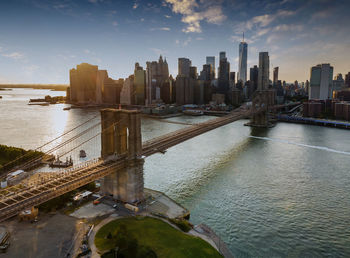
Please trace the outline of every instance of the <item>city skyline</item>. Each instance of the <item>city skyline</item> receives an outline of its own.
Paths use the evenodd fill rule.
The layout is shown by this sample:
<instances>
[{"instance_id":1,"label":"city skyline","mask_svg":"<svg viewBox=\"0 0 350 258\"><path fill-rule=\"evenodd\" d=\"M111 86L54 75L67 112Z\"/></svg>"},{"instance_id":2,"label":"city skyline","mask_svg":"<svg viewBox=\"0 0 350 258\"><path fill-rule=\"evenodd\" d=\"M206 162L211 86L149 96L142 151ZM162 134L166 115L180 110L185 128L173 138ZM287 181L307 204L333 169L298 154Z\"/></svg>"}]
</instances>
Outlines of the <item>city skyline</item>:
<instances>
[{"instance_id":1,"label":"city skyline","mask_svg":"<svg viewBox=\"0 0 350 258\"><path fill-rule=\"evenodd\" d=\"M91 63L109 71L110 76L114 78L126 78L133 73L135 62L145 67L147 61L158 60L160 54L167 58L169 73L176 77L177 73L177 61L179 57L189 58L199 71L206 62L206 56L215 56L218 61L219 51L225 51L231 66L231 71L238 72L238 47L244 30L245 40L249 45L247 70L258 64L258 53L266 51L270 53L270 70L276 66L280 67L279 78L288 82L310 80L310 67L320 63L330 63L334 68L334 74L347 73L349 69L347 62L350 56L348 49L350 40L349 18L345 12L350 5L347 1L307 1L309 2L283 0L251 2L176 0L152 1L114 1L88 0L77 3L67 0L55 1L17 0L9 2L1 2L0 7L0 83L70 83L66 71L80 63Z\"/></svg>"}]
</instances>

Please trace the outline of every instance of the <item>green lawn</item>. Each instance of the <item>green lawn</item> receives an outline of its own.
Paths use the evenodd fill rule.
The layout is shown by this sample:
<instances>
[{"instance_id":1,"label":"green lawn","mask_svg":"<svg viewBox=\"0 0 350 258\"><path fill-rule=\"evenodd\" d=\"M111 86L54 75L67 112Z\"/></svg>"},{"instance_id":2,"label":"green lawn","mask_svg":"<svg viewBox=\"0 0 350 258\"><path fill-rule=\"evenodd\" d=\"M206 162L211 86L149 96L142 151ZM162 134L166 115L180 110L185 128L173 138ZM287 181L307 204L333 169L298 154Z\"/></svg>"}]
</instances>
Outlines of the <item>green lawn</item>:
<instances>
[{"instance_id":1,"label":"green lawn","mask_svg":"<svg viewBox=\"0 0 350 258\"><path fill-rule=\"evenodd\" d=\"M223 257L209 244L200 238L188 235L174 228L161 220L149 217L137 217L135 218L124 218L115 220L103 226L97 233L95 237L95 246L102 252L110 250L114 248L125 240L122 235L127 235L127 239L132 239L140 249L145 247L150 249L156 253L157 257Z\"/></svg>"}]
</instances>

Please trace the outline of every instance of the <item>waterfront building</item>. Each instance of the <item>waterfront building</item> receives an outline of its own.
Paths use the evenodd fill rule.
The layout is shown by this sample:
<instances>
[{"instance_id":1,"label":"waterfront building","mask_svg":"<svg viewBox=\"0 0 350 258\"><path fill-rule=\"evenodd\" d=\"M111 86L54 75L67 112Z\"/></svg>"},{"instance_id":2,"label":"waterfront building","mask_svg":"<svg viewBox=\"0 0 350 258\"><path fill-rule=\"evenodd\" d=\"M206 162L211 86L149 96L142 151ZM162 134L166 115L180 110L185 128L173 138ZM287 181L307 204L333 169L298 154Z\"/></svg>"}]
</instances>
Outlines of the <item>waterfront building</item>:
<instances>
[{"instance_id":1,"label":"waterfront building","mask_svg":"<svg viewBox=\"0 0 350 258\"><path fill-rule=\"evenodd\" d=\"M206 82L202 80L197 80L194 85L194 104L201 105L205 104L204 100L205 88L205 84Z\"/></svg>"},{"instance_id":2,"label":"waterfront building","mask_svg":"<svg viewBox=\"0 0 350 258\"><path fill-rule=\"evenodd\" d=\"M279 104L283 104L284 102L284 89L283 89L281 80L277 80L276 85L275 83L276 93L276 103Z\"/></svg>"},{"instance_id":3,"label":"waterfront building","mask_svg":"<svg viewBox=\"0 0 350 258\"><path fill-rule=\"evenodd\" d=\"M193 99L194 89L194 79L191 78L187 76L178 75L176 78L176 105L192 104L194 103Z\"/></svg>"},{"instance_id":4,"label":"waterfront building","mask_svg":"<svg viewBox=\"0 0 350 258\"><path fill-rule=\"evenodd\" d=\"M338 91L343 89L344 87L345 89L345 82L341 73L338 73L340 74L336 74L338 75L334 77L333 84L333 91Z\"/></svg>"},{"instance_id":5,"label":"waterfront building","mask_svg":"<svg viewBox=\"0 0 350 258\"><path fill-rule=\"evenodd\" d=\"M178 75L181 76L185 76L189 77L190 75L191 60L187 58L178 58Z\"/></svg>"},{"instance_id":6,"label":"waterfront building","mask_svg":"<svg viewBox=\"0 0 350 258\"><path fill-rule=\"evenodd\" d=\"M71 97L70 101L73 103L85 104L89 103L94 104L97 102L96 94L97 88L97 80L98 66L92 65L85 63L83 63L79 65L78 64L76 69L74 68L70 70L70 97Z\"/></svg>"},{"instance_id":7,"label":"waterfront building","mask_svg":"<svg viewBox=\"0 0 350 258\"><path fill-rule=\"evenodd\" d=\"M243 40L239 45L239 61L238 72L238 76L237 80L241 80L243 83L244 85L247 80L247 62L248 44Z\"/></svg>"},{"instance_id":8,"label":"waterfront building","mask_svg":"<svg viewBox=\"0 0 350 258\"><path fill-rule=\"evenodd\" d=\"M350 72L348 72L345 76L345 86L346 88L350 88Z\"/></svg>"},{"instance_id":9,"label":"waterfront building","mask_svg":"<svg viewBox=\"0 0 350 258\"><path fill-rule=\"evenodd\" d=\"M146 105L149 105L155 102L159 101L159 98L157 101L157 91L159 94L162 83L169 79L169 74L168 65L166 60L165 58L164 62L162 56L160 56L158 61L146 62L146 88L145 95L146 95L145 99Z\"/></svg>"},{"instance_id":10,"label":"waterfront building","mask_svg":"<svg viewBox=\"0 0 350 258\"><path fill-rule=\"evenodd\" d=\"M174 82L173 80L169 78L168 80L163 83L160 89L160 97L165 104L170 104L174 102L174 97L173 99L174 93L173 95L174 87Z\"/></svg>"},{"instance_id":11,"label":"waterfront building","mask_svg":"<svg viewBox=\"0 0 350 258\"><path fill-rule=\"evenodd\" d=\"M231 101L232 105L238 107L236 106L240 106L243 100L242 93L242 91L236 88L233 88L231 91Z\"/></svg>"},{"instance_id":12,"label":"waterfront building","mask_svg":"<svg viewBox=\"0 0 350 258\"><path fill-rule=\"evenodd\" d=\"M220 59L218 75L218 88L217 92L221 94L227 94L229 89L229 80L230 64L227 60L225 52L220 52Z\"/></svg>"},{"instance_id":13,"label":"waterfront building","mask_svg":"<svg viewBox=\"0 0 350 258\"><path fill-rule=\"evenodd\" d=\"M252 66L250 69L250 82L252 86L252 92L256 91L258 87L258 75L259 69L256 64L253 68Z\"/></svg>"},{"instance_id":14,"label":"waterfront building","mask_svg":"<svg viewBox=\"0 0 350 258\"><path fill-rule=\"evenodd\" d=\"M215 79L215 76L216 72L215 74L216 69L215 64L215 56L207 56L206 59L206 64L211 66L211 80Z\"/></svg>"},{"instance_id":15,"label":"waterfront building","mask_svg":"<svg viewBox=\"0 0 350 258\"><path fill-rule=\"evenodd\" d=\"M305 91L307 95L309 92L310 84L309 80L306 80L305 85Z\"/></svg>"},{"instance_id":16,"label":"waterfront building","mask_svg":"<svg viewBox=\"0 0 350 258\"><path fill-rule=\"evenodd\" d=\"M190 70L189 77L196 80L197 78L198 80L197 67L194 66L190 66Z\"/></svg>"},{"instance_id":17,"label":"waterfront building","mask_svg":"<svg viewBox=\"0 0 350 258\"><path fill-rule=\"evenodd\" d=\"M222 51L219 53L219 61L220 61L226 58L226 52Z\"/></svg>"},{"instance_id":18,"label":"waterfront building","mask_svg":"<svg viewBox=\"0 0 350 258\"><path fill-rule=\"evenodd\" d=\"M333 71L333 67L328 64L320 64L311 68L310 77L309 99L318 99L322 100L331 99L332 97L332 85Z\"/></svg>"},{"instance_id":19,"label":"waterfront building","mask_svg":"<svg viewBox=\"0 0 350 258\"><path fill-rule=\"evenodd\" d=\"M294 90L300 89L299 88L299 84L297 80L295 80L294 85Z\"/></svg>"},{"instance_id":20,"label":"waterfront building","mask_svg":"<svg viewBox=\"0 0 350 258\"><path fill-rule=\"evenodd\" d=\"M204 67L203 68L201 72L200 73L200 80L207 81L211 81L212 71L212 66L210 64L206 64L202 66Z\"/></svg>"},{"instance_id":21,"label":"waterfront building","mask_svg":"<svg viewBox=\"0 0 350 258\"><path fill-rule=\"evenodd\" d=\"M102 97L103 97L103 103L105 104L109 104L113 105L120 104L120 94L123 87L124 81L124 79L114 80L110 78L107 78L104 82L104 89Z\"/></svg>"},{"instance_id":22,"label":"waterfront building","mask_svg":"<svg viewBox=\"0 0 350 258\"><path fill-rule=\"evenodd\" d=\"M229 75L229 81L230 89L236 88L235 87L235 82L236 84L235 79L235 72L230 72Z\"/></svg>"},{"instance_id":23,"label":"waterfront building","mask_svg":"<svg viewBox=\"0 0 350 258\"><path fill-rule=\"evenodd\" d=\"M135 104L138 105L145 105L145 101L146 85L146 71L138 64L140 63L135 63L134 75L134 79L135 99Z\"/></svg>"},{"instance_id":24,"label":"waterfront building","mask_svg":"<svg viewBox=\"0 0 350 258\"><path fill-rule=\"evenodd\" d=\"M276 88L278 80L279 67L275 67L273 70L273 86L275 86Z\"/></svg>"},{"instance_id":25,"label":"waterfront building","mask_svg":"<svg viewBox=\"0 0 350 258\"><path fill-rule=\"evenodd\" d=\"M258 82L258 90L267 90L269 87L270 82L269 77L269 57L268 52L260 52L259 55L259 63Z\"/></svg>"},{"instance_id":26,"label":"waterfront building","mask_svg":"<svg viewBox=\"0 0 350 258\"><path fill-rule=\"evenodd\" d=\"M131 75L129 77L125 79L122 90L120 94L120 103L126 105L133 105L134 103L134 77L135 76Z\"/></svg>"},{"instance_id":27,"label":"waterfront building","mask_svg":"<svg viewBox=\"0 0 350 258\"><path fill-rule=\"evenodd\" d=\"M97 71L96 84L96 94L95 92L96 100L96 104L102 104L103 100L103 97L102 97L104 90L104 83L107 78L108 80L108 74L106 70L99 70Z\"/></svg>"}]
</instances>

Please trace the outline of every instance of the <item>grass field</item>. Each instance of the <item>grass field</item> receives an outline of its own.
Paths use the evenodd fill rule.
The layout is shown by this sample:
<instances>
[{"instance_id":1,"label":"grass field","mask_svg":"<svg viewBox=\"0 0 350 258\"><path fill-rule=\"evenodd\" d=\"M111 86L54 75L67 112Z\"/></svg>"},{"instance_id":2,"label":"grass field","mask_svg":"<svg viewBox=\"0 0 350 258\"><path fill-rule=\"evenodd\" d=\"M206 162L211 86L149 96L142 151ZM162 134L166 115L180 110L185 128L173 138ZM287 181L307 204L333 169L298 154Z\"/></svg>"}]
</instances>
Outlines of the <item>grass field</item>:
<instances>
[{"instance_id":1,"label":"grass field","mask_svg":"<svg viewBox=\"0 0 350 258\"><path fill-rule=\"evenodd\" d=\"M200 238L188 235L174 228L161 220L149 217L138 217L134 218L124 218L115 220L103 226L97 233L95 237L95 246L102 252L110 250L119 245L118 240L121 234L125 235L137 242L136 246L147 247L156 253L157 257L223 257L209 244Z\"/></svg>"}]
</instances>

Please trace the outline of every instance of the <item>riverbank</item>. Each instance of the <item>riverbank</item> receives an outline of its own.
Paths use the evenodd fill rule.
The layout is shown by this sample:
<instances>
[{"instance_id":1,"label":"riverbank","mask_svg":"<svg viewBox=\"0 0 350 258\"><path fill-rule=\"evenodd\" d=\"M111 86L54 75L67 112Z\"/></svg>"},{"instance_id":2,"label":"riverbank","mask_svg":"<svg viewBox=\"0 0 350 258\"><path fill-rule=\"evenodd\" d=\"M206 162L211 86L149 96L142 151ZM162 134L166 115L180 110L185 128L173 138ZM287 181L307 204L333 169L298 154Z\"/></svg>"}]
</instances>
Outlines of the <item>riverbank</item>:
<instances>
[{"instance_id":1,"label":"riverbank","mask_svg":"<svg viewBox=\"0 0 350 258\"><path fill-rule=\"evenodd\" d=\"M70 207L60 208L53 212L48 210L39 212L38 221L34 223L24 222L19 222L17 216L1 224L7 228L11 235L11 245L5 254L14 257L21 257L25 254L30 254L34 257L60 257L64 256L75 257L81 253L88 253L91 248L91 257L100 257L95 246L95 236L99 229L109 222L121 219L141 221L141 228L137 229L130 225L135 223L128 224L128 233L124 234L124 239L132 240L137 232L139 244L149 246L157 253L158 257L168 257L167 253L191 253L193 257L198 257L198 254L203 253L204 257L221 257L220 253L227 257L232 257L224 243L205 225L192 226L184 217L189 217L189 211L161 192L145 188L145 201L138 212L132 211L126 208L123 203L115 202L112 198L106 197L102 199L100 204L94 206L91 199L81 203L72 212L68 212ZM102 237L110 246L114 242ZM112 248L102 248L102 254ZM69 200L61 200L65 204L69 204ZM59 227L60 234L53 233Z\"/></svg>"},{"instance_id":2,"label":"riverbank","mask_svg":"<svg viewBox=\"0 0 350 258\"><path fill-rule=\"evenodd\" d=\"M222 257L219 252L208 243L199 237L194 236L183 232L164 221L153 217L130 217L126 218L120 218L110 221L99 229L95 236L94 242L96 246L101 253L115 253L114 248L118 245L118 256L123 254L127 257L144 257L148 254L153 254L146 257Z\"/></svg>"},{"instance_id":3,"label":"riverbank","mask_svg":"<svg viewBox=\"0 0 350 258\"><path fill-rule=\"evenodd\" d=\"M44 153L38 151L32 150L25 150L21 148L13 147L5 145L0 145L0 176L5 172L32 159L37 158L43 155Z\"/></svg>"},{"instance_id":4,"label":"riverbank","mask_svg":"<svg viewBox=\"0 0 350 258\"><path fill-rule=\"evenodd\" d=\"M340 121L321 119L315 118L311 118L295 116L281 115L277 115L277 120L279 121L292 123L307 124L321 126L336 128L345 129L350 130L350 123L345 121Z\"/></svg>"},{"instance_id":5,"label":"riverbank","mask_svg":"<svg viewBox=\"0 0 350 258\"><path fill-rule=\"evenodd\" d=\"M58 84L0 84L0 88L5 89L5 88L9 89L16 88L35 89L45 89L57 91L66 91L66 90L69 86L70 85Z\"/></svg>"}]
</instances>

